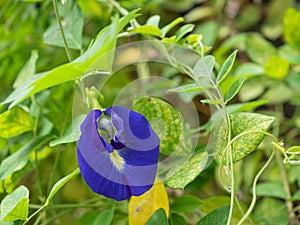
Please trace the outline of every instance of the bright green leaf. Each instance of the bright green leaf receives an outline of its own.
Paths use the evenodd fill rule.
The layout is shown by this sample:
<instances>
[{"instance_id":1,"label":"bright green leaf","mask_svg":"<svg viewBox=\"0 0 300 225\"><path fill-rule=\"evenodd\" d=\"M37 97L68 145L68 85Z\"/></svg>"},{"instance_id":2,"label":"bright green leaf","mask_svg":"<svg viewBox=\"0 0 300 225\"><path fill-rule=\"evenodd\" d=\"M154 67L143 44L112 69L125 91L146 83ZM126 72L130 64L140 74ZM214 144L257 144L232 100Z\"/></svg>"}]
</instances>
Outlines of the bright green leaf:
<instances>
[{"instance_id":1,"label":"bright green leaf","mask_svg":"<svg viewBox=\"0 0 300 225\"><path fill-rule=\"evenodd\" d=\"M137 27L129 31L133 32L143 34L151 35L159 37L161 37L161 32L159 28L155 26L151 25L142 25L144 26Z\"/></svg>"},{"instance_id":2,"label":"bright green leaf","mask_svg":"<svg viewBox=\"0 0 300 225\"><path fill-rule=\"evenodd\" d=\"M279 56L271 56L265 63L264 68L265 74L269 77L277 79L284 79L288 73L289 68L290 64L287 60Z\"/></svg>"},{"instance_id":3,"label":"bright green leaf","mask_svg":"<svg viewBox=\"0 0 300 225\"><path fill-rule=\"evenodd\" d=\"M13 154L6 158L1 162L0 169L0 180L4 180L10 174L18 170L22 169L25 165L28 159L28 155L33 151L39 148L45 143L49 141L49 140L53 138L53 135L46 135L48 136L38 137L32 140L25 145Z\"/></svg>"},{"instance_id":4,"label":"bright green leaf","mask_svg":"<svg viewBox=\"0 0 300 225\"><path fill-rule=\"evenodd\" d=\"M62 24L66 40L69 48L77 49L81 49L82 43L82 36L83 26L84 20L83 15L78 5L74 4L72 11L62 20ZM44 32L43 39L46 44L55 45L55 46L64 47L65 45L62 36L61 32L57 23L56 23L52 25Z\"/></svg>"},{"instance_id":5,"label":"bright green leaf","mask_svg":"<svg viewBox=\"0 0 300 225\"><path fill-rule=\"evenodd\" d=\"M168 225L168 221L166 213L164 209L161 208L159 209L152 214L152 215L147 222L146 225Z\"/></svg>"},{"instance_id":6,"label":"bright green leaf","mask_svg":"<svg viewBox=\"0 0 300 225\"><path fill-rule=\"evenodd\" d=\"M181 167L170 170L167 174L165 179L165 183L169 186L175 188L183 188L189 183L195 179L204 169L208 160L208 156L207 152L201 152L195 154Z\"/></svg>"},{"instance_id":7,"label":"bright green leaf","mask_svg":"<svg viewBox=\"0 0 300 225\"><path fill-rule=\"evenodd\" d=\"M213 211L201 219L196 225L210 225L214 224L221 225L226 225L227 223L228 218L229 214L230 207L229 205L227 206L223 206Z\"/></svg>"},{"instance_id":8,"label":"bright green leaf","mask_svg":"<svg viewBox=\"0 0 300 225\"><path fill-rule=\"evenodd\" d=\"M29 193L28 189L24 186L20 186L11 193L4 198L1 203L1 214L0 221L4 221L2 222L9 221L22 220L26 220L28 215Z\"/></svg>"},{"instance_id":9,"label":"bright green leaf","mask_svg":"<svg viewBox=\"0 0 300 225\"><path fill-rule=\"evenodd\" d=\"M30 119L30 114L22 109L18 107L15 108L7 111L1 114L0 115L0 137L5 138L10 138L21 134L28 131L32 130L32 125Z\"/></svg>"},{"instance_id":10,"label":"bright green leaf","mask_svg":"<svg viewBox=\"0 0 300 225\"><path fill-rule=\"evenodd\" d=\"M182 39L185 35L193 30L195 25L193 24L187 24L183 26L175 33L176 38L176 42L177 42Z\"/></svg>"},{"instance_id":11,"label":"bright green leaf","mask_svg":"<svg viewBox=\"0 0 300 225\"><path fill-rule=\"evenodd\" d=\"M241 77L243 78L240 78L232 84L232 85L229 90L226 94L225 98L226 102L228 102L234 98L242 86L246 79L247 78Z\"/></svg>"},{"instance_id":12,"label":"bright green leaf","mask_svg":"<svg viewBox=\"0 0 300 225\"><path fill-rule=\"evenodd\" d=\"M26 81L32 76L35 74L36 62L38 58L38 51L36 50L32 50L31 53L31 55L29 59L25 64L21 70L18 74L16 79L13 85L14 88L16 88L18 87Z\"/></svg>"},{"instance_id":13,"label":"bright green leaf","mask_svg":"<svg viewBox=\"0 0 300 225\"><path fill-rule=\"evenodd\" d=\"M151 97L147 97L137 101L134 105L132 109L142 114L149 120L152 127L161 139L160 150L161 154L172 155L185 155L189 153L191 149L186 149L181 147L182 142L186 142L188 146L190 142L189 137L185 138L183 136L186 131L183 124L182 117L178 111L169 103L159 98Z\"/></svg>"},{"instance_id":14,"label":"bright green leaf","mask_svg":"<svg viewBox=\"0 0 300 225\"><path fill-rule=\"evenodd\" d=\"M244 132L253 131L257 131L257 133L254 132L243 135L235 140L231 146L233 154L233 162L237 162L245 157L255 150L259 145L263 139L265 135L258 132L267 132L271 125L275 121L275 117L267 116L255 113L240 113L230 114L231 128L231 139ZM219 125L217 125L214 131L214 148L216 152L215 158L217 162L226 165L228 148L227 148L225 153L224 151L226 146L228 142L228 130L224 122Z\"/></svg>"},{"instance_id":15,"label":"bright green leaf","mask_svg":"<svg viewBox=\"0 0 300 225\"><path fill-rule=\"evenodd\" d=\"M287 153L294 154L300 154L300 146L294 146L290 147L287 151Z\"/></svg>"},{"instance_id":16,"label":"bright green leaf","mask_svg":"<svg viewBox=\"0 0 300 225\"><path fill-rule=\"evenodd\" d=\"M184 21L185 20L181 17L176 18L174 21L173 21L167 25L162 28L161 31L162 37L166 37L166 34L173 28L180 23Z\"/></svg>"},{"instance_id":17,"label":"bright green leaf","mask_svg":"<svg viewBox=\"0 0 300 225\"><path fill-rule=\"evenodd\" d=\"M201 204L201 200L198 198L194 196L190 195L186 195L175 199L171 206L171 210L178 213L183 213L192 211L199 208Z\"/></svg>"},{"instance_id":18,"label":"bright green leaf","mask_svg":"<svg viewBox=\"0 0 300 225\"><path fill-rule=\"evenodd\" d=\"M84 119L86 115L81 115L77 117L76 117L69 128L67 129L65 134L61 137L50 142L50 146L52 147L60 144L69 143L77 141L79 138L81 133L80 128L80 126Z\"/></svg>"},{"instance_id":19,"label":"bright green leaf","mask_svg":"<svg viewBox=\"0 0 300 225\"><path fill-rule=\"evenodd\" d=\"M110 208L112 209L108 209L103 211L96 217L94 223L93 221L93 225L100 225L98 224L105 225L110 225L112 221L114 213L114 208Z\"/></svg>"},{"instance_id":20,"label":"bright green leaf","mask_svg":"<svg viewBox=\"0 0 300 225\"><path fill-rule=\"evenodd\" d=\"M250 63L245 63L241 65L238 66L234 72L234 76L239 76L250 77L264 74L264 69L262 65L254 63L252 63L248 62Z\"/></svg>"},{"instance_id":21,"label":"bright green leaf","mask_svg":"<svg viewBox=\"0 0 300 225\"><path fill-rule=\"evenodd\" d=\"M205 100L200 100L201 103L206 104L214 104L212 105L217 104L222 104L223 102L223 100L221 99L203 99Z\"/></svg>"},{"instance_id":22,"label":"bright green leaf","mask_svg":"<svg viewBox=\"0 0 300 225\"><path fill-rule=\"evenodd\" d=\"M110 70L112 64L113 54L108 54L109 51L113 49L116 45L118 33L129 23L129 21L137 16L137 11L139 10L135 10L120 19L116 19L107 27L100 31L92 45L87 51L78 58L70 63L64 64L53 69L49 71L37 74L30 79L26 84L22 85L10 94L2 104L11 103L10 107L12 107L29 96L53 86L69 81L73 80L79 77L88 72L96 70Z\"/></svg>"},{"instance_id":23,"label":"bright green leaf","mask_svg":"<svg viewBox=\"0 0 300 225\"><path fill-rule=\"evenodd\" d=\"M299 50L300 50L300 23L299 25L300 17L300 12L295 9L291 8L287 10L284 18L283 25L284 37L287 43L296 48Z\"/></svg>"},{"instance_id":24,"label":"bright green leaf","mask_svg":"<svg viewBox=\"0 0 300 225\"><path fill-rule=\"evenodd\" d=\"M237 53L237 51L234 51L226 60L222 66L217 76L217 78L216 80L218 83L219 84L226 79L226 78L232 69Z\"/></svg>"}]
</instances>

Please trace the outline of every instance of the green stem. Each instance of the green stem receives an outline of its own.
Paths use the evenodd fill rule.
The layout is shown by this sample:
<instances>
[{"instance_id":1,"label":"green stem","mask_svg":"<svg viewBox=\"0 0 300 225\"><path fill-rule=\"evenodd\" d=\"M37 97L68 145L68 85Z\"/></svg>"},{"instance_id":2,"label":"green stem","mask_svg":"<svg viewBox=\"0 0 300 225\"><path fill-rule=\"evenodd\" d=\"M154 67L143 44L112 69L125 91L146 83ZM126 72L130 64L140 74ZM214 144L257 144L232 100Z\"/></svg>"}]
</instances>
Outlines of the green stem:
<instances>
[{"instance_id":1,"label":"green stem","mask_svg":"<svg viewBox=\"0 0 300 225\"><path fill-rule=\"evenodd\" d=\"M271 154L271 155L266 163L261 169L256 176L253 182L253 195L251 203L247 211L243 217L242 218L237 225L240 225L249 217L255 206L257 197L256 192L257 183L259 178L268 166L272 160L274 156L275 151L274 148Z\"/></svg>"},{"instance_id":2,"label":"green stem","mask_svg":"<svg viewBox=\"0 0 300 225\"><path fill-rule=\"evenodd\" d=\"M52 0L53 2L54 9L56 17L59 27L62 37L64 43L64 47L69 61L71 62L72 60L72 55L66 39L62 24L59 13L57 0Z\"/></svg>"},{"instance_id":3,"label":"green stem","mask_svg":"<svg viewBox=\"0 0 300 225\"><path fill-rule=\"evenodd\" d=\"M285 191L287 195L286 205L289 213L289 217L290 221L293 221L295 217L294 208L293 209L293 204L290 200L292 195L291 194L290 186L289 186L287 174L283 164L282 161L281 157L278 151L276 151L275 155L277 164L278 164L280 171L281 176L281 180L282 180Z\"/></svg>"}]
</instances>

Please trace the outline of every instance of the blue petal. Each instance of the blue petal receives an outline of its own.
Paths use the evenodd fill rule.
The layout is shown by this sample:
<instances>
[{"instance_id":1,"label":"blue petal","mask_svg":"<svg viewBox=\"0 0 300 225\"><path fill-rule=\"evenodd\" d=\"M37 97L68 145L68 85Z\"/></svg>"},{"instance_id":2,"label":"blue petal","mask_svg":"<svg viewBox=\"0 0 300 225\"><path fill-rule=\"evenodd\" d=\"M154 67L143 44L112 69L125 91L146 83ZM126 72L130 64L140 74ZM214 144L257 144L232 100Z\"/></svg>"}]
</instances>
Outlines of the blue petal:
<instances>
[{"instance_id":1,"label":"blue petal","mask_svg":"<svg viewBox=\"0 0 300 225\"><path fill-rule=\"evenodd\" d=\"M158 137L152 129L148 121L142 115L121 106L113 106L105 111L106 114L111 116L113 125L117 130L115 137L110 143L105 142L105 138L99 137L97 120L102 114L100 110L94 110L89 113L81 126L82 133L78 143L77 151L79 167L84 179L93 191L102 195L119 200L127 199L133 195L137 196L142 194L151 188L154 182L156 175L160 141Z\"/></svg>"},{"instance_id":2,"label":"blue petal","mask_svg":"<svg viewBox=\"0 0 300 225\"><path fill-rule=\"evenodd\" d=\"M92 168L89 165L84 159L81 154L79 150L77 152L78 156L78 160L79 166L81 173L83 176L85 181L88 185L94 192L119 201L123 200L128 199L132 196L138 196L144 193L150 189L152 187L153 183L149 185L141 186L133 186L121 184L109 180L99 174Z\"/></svg>"}]
</instances>

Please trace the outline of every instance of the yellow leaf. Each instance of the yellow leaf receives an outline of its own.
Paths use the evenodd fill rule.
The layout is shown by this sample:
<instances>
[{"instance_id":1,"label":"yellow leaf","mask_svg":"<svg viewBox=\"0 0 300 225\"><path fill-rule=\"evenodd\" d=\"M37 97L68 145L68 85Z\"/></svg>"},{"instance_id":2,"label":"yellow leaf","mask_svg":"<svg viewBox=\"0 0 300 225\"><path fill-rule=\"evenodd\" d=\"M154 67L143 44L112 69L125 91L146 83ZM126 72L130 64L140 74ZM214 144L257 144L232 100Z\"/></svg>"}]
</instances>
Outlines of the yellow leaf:
<instances>
[{"instance_id":1,"label":"yellow leaf","mask_svg":"<svg viewBox=\"0 0 300 225\"><path fill-rule=\"evenodd\" d=\"M150 217L157 209L162 208L166 211L167 217L169 214L169 207L168 196L165 188L163 182L162 182L158 179L157 178L152 188L141 196L133 197L130 199L129 204L129 225L145 225L147 221Z\"/></svg>"}]
</instances>

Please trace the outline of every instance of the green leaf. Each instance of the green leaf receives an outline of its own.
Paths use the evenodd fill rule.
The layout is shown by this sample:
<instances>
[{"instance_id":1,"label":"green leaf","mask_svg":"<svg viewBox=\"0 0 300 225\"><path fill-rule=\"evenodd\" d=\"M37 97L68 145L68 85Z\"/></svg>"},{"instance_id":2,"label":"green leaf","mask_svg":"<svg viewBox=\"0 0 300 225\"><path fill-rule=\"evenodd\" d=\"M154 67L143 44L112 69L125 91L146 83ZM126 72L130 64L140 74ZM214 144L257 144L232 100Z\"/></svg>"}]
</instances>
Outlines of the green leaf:
<instances>
[{"instance_id":1,"label":"green leaf","mask_svg":"<svg viewBox=\"0 0 300 225\"><path fill-rule=\"evenodd\" d=\"M292 45L291 46L300 50L300 23L299 25L300 17L300 12L295 9L291 8L287 10L283 21L283 28L284 38L288 44Z\"/></svg>"},{"instance_id":2,"label":"green leaf","mask_svg":"<svg viewBox=\"0 0 300 225\"><path fill-rule=\"evenodd\" d=\"M29 193L28 189L24 186L20 186L11 193L4 198L1 203L1 212L0 221L4 222L9 221L22 220L26 220L28 215L29 194Z\"/></svg>"},{"instance_id":3,"label":"green leaf","mask_svg":"<svg viewBox=\"0 0 300 225\"><path fill-rule=\"evenodd\" d=\"M207 90L215 87L211 86L201 86L201 84L195 83L192 84L190 84L181 86L174 88L168 90L168 92L201 92L205 90Z\"/></svg>"},{"instance_id":4,"label":"green leaf","mask_svg":"<svg viewBox=\"0 0 300 225\"><path fill-rule=\"evenodd\" d=\"M219 84L226 79L226 78L232 69L237 54L237 50L233 52L226 60L222 66L217 76L217 78L216 80L218 83Z\"/></svg>"},{"instance_id":5,"label":"green leaf","mask_svg":"<svg viewBox=\"0 0 300 225\"><path fill-rule=\"evenodd\" d=\"M46 200L46 201L45 205L47 206L50 202L51 200L60 189L70 180L75 176L79 174L80 172L79 168L76 169L70 174L62 178L58 181L55 183L50 192Z\"/></svg>"},{"instance_id":6,"label":"green leaf","mask_svg":"<svg viewBox=\"0 0 300 225\"><path fill-rule=\"evenodd\" d=\"M32 130L32 126L29 113L18 107L17 107L0 114L0 137L5 138L10 138L19 135L28 131Z\"/></svg>"},{"instance_id":7,"label":"green leaf","mask_svg":"<svg viewBox=\"0 0 300 225\"><path fill-rule=\"evenodd\" d=\"M300 154L300 146L294 146L290 147L287 151L287 153L292 154Z\"/></svg>"},{"instance_id":8,"label":"green leaf","mask_svg":"<svg viewBox=\"0 0 300 225\"><path fill-rule=\"evenodd\" d=\"M76 223L76 225L92 225L99 214L99 211L93 210L94 211L89 211L83 214L80 218Z\"/></svg>"},{"instance_id":9,"label":"green leaf","mask_svg":"<svg viewBox=\"0 0 300 225\"><path fill-rule=\"evenodd\" d=\"M245 63L241 65L239 65L236 69L234 73L234 76L243 76L250 77L259 75L264 74L264 69L262 65L254 63L252 63L248 62L250 63Z\"/></svg>"},{"instance_id":10,"label":"green leaf","mask_svg":"<svg viewBox=\"0 0 300 225\"><path fill-rule=\"evenodd\" d=\"M295 201L299 201L300 199L300 190L296 191L292 197L292 200Z\"/></svg>"},{"instance_id":11,"label":"green leaf","mask_svg":"<svg viewBox=\"0 0 300 225\"><path fill-rule=\"evenodd\" d=\"M78 5L74 4L72 11L62 20L62 24L66 40L69 48L77 49L81 49L82 45L82 35L84 20L83 15ZM55 45L53 46L65 47L61 32L59 28L58 23L56 23L52 25L44 32L43 39L46 44Z\"/></svg>"},{"instance_id":12,"label":"green leaf","mask_svg":"<svg viewBox=\"0 0 300 225\"><path fill-rule=\"evenodd\" d=\"M225 98L226 102L228 102L234 98L242 86L246 79L247 78L241 77L243 78L240 78L232 84L232 85L229 90L226 94Z\"/></svg>"},{"instance_id":13,"label":"green leaf","mask_svg":"<svg viewBox=\"0 0 300 225\"><path fill-rule=\"evenodd\" d=\"M214 56L210 55L206 55L208 56L204 56L201 60L203 60L203 62L207 65L208 69L212 74L215 63L215 59Z\"/></svg>"},{"instance_id":14,"label":"green leaf","mask_svg":"<svg viewBox=\"0 0 300 225\"><path fill-rule=\"evenodd\" d=\"M159 209L152 214L152 215L147 222L146 225L168 225L168 221L166 213L164 209L161 208Z\"/></svg>"},{"instance_id":15,"label":"green leaf","mask_svg":"<svg viewBox=\"0 0 300 225\"><path fill-rule=\"evenodd\" d=\"M214 62L214 58L208 57L204 57L204 58L197 61L193 69L193 74L195 77L200 79L205 78L211 79L213 78L212 69L213 71ZM208 84L204 84L206 85L210 85L210 83Z\"/></svg>"},{"instance_id":16,"label":"green leaf","mask_svg":"<svg viewBox=\"0 0 300 225\"><path fill-rule=\"evenodd\" d=\"M81 115L77 117L76 117L69 128L67 129L65 134L61 137L50 142L50 147L52 147L61 144L74 142L78 140L80 136L81 132L80 130L80 126L85 118L87 116L85 115Z\"/></svg>"},{"instance_id":17,"label":"green leaf","mask_svg":"<svg viewBox=\"0 0 300 225\"><path fill-rule=\"evenodd\" d=\"M151 97L146 97L141 99L135 103L132 109L142 114L149 120L152 127L157 134L161 138L160 151L162 154L171 155L185 155L189 153L191 149L186 149L181 147L181 142L190 143L188 136L186 139L183 136L186 131L183 124L182 117L178 111L169 103L159 98Z\"/></svg>"},{"instance_id":18,"label":"green leaf","mask_svg":"<svg viewBox=\"0 0 300 225\"><path fill-rule=\"evenodd\" d=\"M208 160L208 156L207 152L201 152L194 154L183 166L169 171L166 176L165 181L166 185L167 185L173 188L183 188L189 183L195 179L205 168Z\"/></svg>"},{"instance_id":19,"label":"green leaf","mask_svg":"<svg viewBox=\"0 0 300 225\"><path fill-rule=\"evenodd\" d=\"M170 219L170 225L188 225L184 218L183 216L182 218L182 216L175 213L172 213Z\"/></svg>"},{"instance_id":20,"label":"green leaf","mask_svg":"<svg viewBox=\"0 0 300 225\"><path fill-rule=\"evenodd\" d=\"M268 59L272 56L277 55L277 51L275 47L269 42L263 38L260 34L251 34L253 35L248 35L246 41L246 50L247 54L253 62L264 65Z\"/></svg>"},{"instance_id":21,"label":"green leaf","mask_svg":"<svg viewBox=\"0 0 300 225\"><path fill-rule=\"evenodd\" d=\"M256 192L257 196L262 196L275 197L285 199L287 199L287 195L283 186L283 184L275 182L264 182L266 183L261 183L257 185L257 187Z\"/></svg>"},{"instance_id":22,"label":"green leaf","mask_svg":"<svg viewBox=\"0 0 300 225\"><path fill-rule=\"evenodd\" d=\"M105 225L110 225L112 221L114 213L114 208L110 208L112 209L108 209L103 211L96 217L94 223L93 221L93 225L100 225L98 224Z\"/></svg>"},{"instance_id":23,"label":"green leaf","mask_svg":"<svg viewBox=\"0 0 300 225\"><path fill-rule=\"evenodd\" d=\"M149 17L146 22L146 25L150 25L154 26L159 27L160 17L159 15L155 15L150 17Z\"/></svg>"},{"instance_id":24,"label":"green leaf","mask_svg":"<svg viewBox=\"0 0 300 225\"><path fill-rule=\"evenodd\" d=\"M201 103L206 104L204 103L209 104L214 104L212 105L218 104L222 104L223 102L223 100L221 99L203 99L205 100L200 100Z\"/></svg>"},{"instance_id":25,"label":"green leaf","mask_svg":"<svg viewBox=\"0 0 300 225\"><path fill-rule=\"evenodd\" d=\"M176 39L175 41L177 42L182 39L185 35L193 30L195 25L193 24L187 24L183 26L175 33Z\"/></svg>"},{"instance_id":26,"label":"green leaf","mask_svg":"<svg viewBox=\"0 0 300 225\"><path fill-rule=\"evenodd\" d=\"M260 106L267 104L269 102L266 100L257 100L259 101L255 101L242 103L233 104L226 106L229 113L230 114L238 112L243 112L249 110L253 110Z\"/></svg>"},{"instance_id":27,"label":"green leaf","mask_svg":"<svg viewBox=\"0 0 300 225\"><path fill-rule=\"evenodd\" d=\"M264 68L265 74L269 77L274 78L279 80L283 79L287 76L289 69L290 63L285 59L279 56L271 56L265 63Z\"/></svg>"},{"instance_id":28,"label":"green leaf","mask_svg":"<svg viewBox=\"0 0 300 225\"><path fill-rule=\"evenodd\" d=\"M289 223L289 214L287 209L286 204L282 204L282 200L273 198L263 197L256 205L255 210L253 214L254 216L255 221L257 221L257 223L261 223L271 225L288 225Z\"/></svg>"},{"instance_id":29,"label":"green leaf","mask_svg":"<svg viewBox=\"0 0 300 225\"><path fill-rule=\"evenodd\" d=\"M155 26L151 25L142 25L144 26L137 27L129 31L131 31L137 33L151 35L159 37L161 37L161 32L159 28Z\"/></svg>"},{"instance_id":30,"label":"green leaf","mask_svg":"<svg viewBox=\"0 0 300 225\"><path fill-rule=\"evenodd\" d=\"M242 136L236 139L231 146L233 154L233 162L237 162L245 157L255 150L259 145L263 139L265 135L258 132L267 132L271 125L275 121L275 117L267 116L255 113L247 113L244 112L240 113L230 114L231 128L231 132L232 134L231 139L240 134L244 132L253 131L257 131L257 133L249 133ZM225 147L227 146L228 140L228 130L225 124L223 122L216 126L214 133L214 148L216 151L215 160L220 164L226 165L227 159L227 154L228 149L224 152Z\"/></svg>"},{"instance_id":31,"label":"green leaf","mask_svg":"<svg viewBox=\"0 0 300 225\"><path fill-rule=\"evenodd\" d=\"M181 17L176 18L174 21L173 21L167 25L162 28L161 31L162 37L166 37L166 34L173 28L180 23L184 21L185 20Z\"/></svg>"},{"instance_id":32,"label":"green leaf","mask_svg":"<svg viewBox=\"0 0 300 225\"><path fill-rule=\"evenodd\" d=\"M190 195L186 195L175 199L171 206L171 210L178 213L183 213L192 211L199 208L201 204L201 200L198 198L194 196Z\"/></svg>"},{"instance_id":33,"label":"green leaf","mask_svg":"<svg viewBox=\"0 0 300 225\"><path fill-rule=\"evenodd\" d=\"M129 22L129 21L137 16L136 13L139 10L135 10L120 19L116 18L112 21L111 25L107 27L100 31L92 45L87 51L78 58L70 63L65 64L57 67L49 71L37 74L30 79L26 84L22 85L10 94L2 103L3 104L11 103L10 107L12 107L29 96L53 86L78 78L84 74L96 70L110 70L111 68L113 57L113 52L110 54L106 54L111 50L115 48L118 34Z\"/></svg>"},{"instance_id":34,"label":"green leaf","mask_svg":"<svg viewBox=\"0 0 300 225\"><path fill-rule=\"evenodd\" d=\"M16 79L13 85L13 88L16 88L23 84L26 81L32 76L35 74L36 64L36 62L38 58L38 51L36 50L32 50L31 53L30 59L27 61L21 70L18 74Z\"/></svg>"},{"instance_id":35,"label":"green leaf","mask_svg":"<svg viewBox=\"0 0 300 225\"><path fill-rule=\"evenodd\" d=\"M53 138L53 135L46 135L48 136L39 137L35 138L29 142L13 154L6 158L1 162L0 169L0 180L3 180L7 178L7 176L16 171L22 169L25 165L28 159L28 155L33 151L34 151L39 148L45 143L49 141L49 140Z\"/></svg>"},{"instance_id":36,"label":"green leaf","mask_svg":"<svg viewBox=\"0 0 300 225\"><path fill-rule=\"evenodd\" d=\"M230 207L229 205L227 206L223 206L213 211L201 219L196 225L210 225L214 224L221 225L226 225L227 223L228 218L229 214Z\"/></svg>"}]
</instances>

